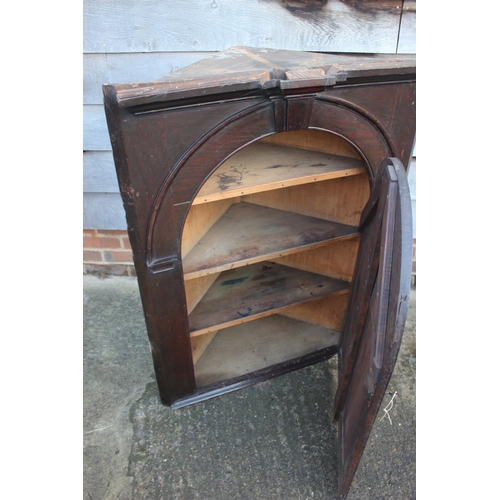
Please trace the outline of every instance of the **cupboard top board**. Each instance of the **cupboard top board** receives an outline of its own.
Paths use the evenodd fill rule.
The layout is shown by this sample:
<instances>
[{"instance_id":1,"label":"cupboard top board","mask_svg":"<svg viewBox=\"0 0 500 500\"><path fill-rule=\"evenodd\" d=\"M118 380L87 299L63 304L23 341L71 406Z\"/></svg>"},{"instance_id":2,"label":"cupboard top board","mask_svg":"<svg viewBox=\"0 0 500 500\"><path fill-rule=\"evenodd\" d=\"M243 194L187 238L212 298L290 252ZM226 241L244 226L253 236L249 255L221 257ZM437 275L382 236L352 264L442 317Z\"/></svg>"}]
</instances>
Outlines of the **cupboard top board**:
<instances>
[{"instance_id":1,"label":"cupboard top board","mask_svg":"<svg viewBox=\"0 0 500 500\"><path fill-rule=\"evenodd\" d=\"M398 79L415 79L416 71L416 55L362 54L331 54L246 47L232 47L179 70L153 82L120 84L113 85L116 92L117 101L120 107L130 107L153 103L211 96L215 97L240 91L260 93L285 92L300 89L322 89L343 84L365 82L374 82Z\"/></svg>"}]
</instances>

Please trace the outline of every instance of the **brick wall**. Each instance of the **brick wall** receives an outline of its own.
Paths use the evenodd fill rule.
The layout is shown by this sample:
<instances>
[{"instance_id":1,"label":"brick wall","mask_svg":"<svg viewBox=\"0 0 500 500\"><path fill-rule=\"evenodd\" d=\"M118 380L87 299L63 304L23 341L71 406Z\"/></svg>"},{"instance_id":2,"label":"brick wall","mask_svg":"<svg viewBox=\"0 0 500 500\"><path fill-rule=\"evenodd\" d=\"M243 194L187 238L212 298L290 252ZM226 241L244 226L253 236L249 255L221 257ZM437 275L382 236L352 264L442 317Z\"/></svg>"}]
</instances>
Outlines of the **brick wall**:
<instances>
[{"instance_id":1,"label":"brick wall","mask_svg":"<svg viewBox=\"0 0 500 500\"><path fill-rule=\"evenodd\" d=\"M136 276L133 262L131 249L126 230L96 230L92 229L83 231L83 269L85 274L95 274L129 276ZM416 285L416 238L413 239L412 274L412 285Z\"/></svg>"},{"instance_id":2,"label":"brick wall","mask_svg":"<svg viewBox=\"0 0 500 500\"><path fill-rule=\"evenodd\" d=\"M83 231L83 270L85 274L97 274L127 276L135 276L135 272L130 244L126 230L99 230L92 229Z\"/></svg>"}]
</instances>

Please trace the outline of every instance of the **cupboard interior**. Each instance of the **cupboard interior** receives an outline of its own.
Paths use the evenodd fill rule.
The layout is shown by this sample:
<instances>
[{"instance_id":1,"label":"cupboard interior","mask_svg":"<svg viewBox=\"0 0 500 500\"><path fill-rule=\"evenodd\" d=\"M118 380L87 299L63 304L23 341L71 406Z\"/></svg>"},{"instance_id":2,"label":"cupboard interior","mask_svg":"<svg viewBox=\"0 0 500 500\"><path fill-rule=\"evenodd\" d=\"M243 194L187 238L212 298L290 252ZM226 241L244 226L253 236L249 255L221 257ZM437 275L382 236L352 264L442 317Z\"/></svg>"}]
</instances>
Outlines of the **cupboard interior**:
<instances>
[{"instance_id":1,"label":"cupboard interior","mask_svg":"<svg viewBox=\"0 0 500 500\"><path fill-rule=\"evenodd\" d=\"M345 311L359 243L358 225L361 212L369 197L369 182L365 163L347 140L317 129L275 134L248 145L223 162L206 181L193 202L185 222L182 239L182 259L187 310L196 383L198 388L220 383L337 345Z\"/></svg>"}]
</instances>

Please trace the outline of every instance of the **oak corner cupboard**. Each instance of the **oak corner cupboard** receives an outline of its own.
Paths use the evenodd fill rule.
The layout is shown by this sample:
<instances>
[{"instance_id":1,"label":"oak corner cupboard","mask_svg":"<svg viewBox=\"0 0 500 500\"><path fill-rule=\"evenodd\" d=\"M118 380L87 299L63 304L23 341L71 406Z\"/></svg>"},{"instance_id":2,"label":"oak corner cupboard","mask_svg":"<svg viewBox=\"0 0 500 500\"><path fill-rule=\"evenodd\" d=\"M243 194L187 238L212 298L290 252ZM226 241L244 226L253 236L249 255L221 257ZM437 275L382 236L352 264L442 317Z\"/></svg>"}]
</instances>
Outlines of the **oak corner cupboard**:
<instances>
[{"instance_id":1,"label":"oak corner cupboard","mask_svg":"<svg viewBox=\"0 0 500 500\"><path fill-rule=\"evenodd\" d=\"M401 340L409 298L412 248L411 206L406 176L415 138L415 56L323 54L235 46L151 83L103 85L106 115L161 400L176 409L339 355L339 378L334 411L339 424L339 498L345 498L394 367Z\"/></svg>"}]
</instances>

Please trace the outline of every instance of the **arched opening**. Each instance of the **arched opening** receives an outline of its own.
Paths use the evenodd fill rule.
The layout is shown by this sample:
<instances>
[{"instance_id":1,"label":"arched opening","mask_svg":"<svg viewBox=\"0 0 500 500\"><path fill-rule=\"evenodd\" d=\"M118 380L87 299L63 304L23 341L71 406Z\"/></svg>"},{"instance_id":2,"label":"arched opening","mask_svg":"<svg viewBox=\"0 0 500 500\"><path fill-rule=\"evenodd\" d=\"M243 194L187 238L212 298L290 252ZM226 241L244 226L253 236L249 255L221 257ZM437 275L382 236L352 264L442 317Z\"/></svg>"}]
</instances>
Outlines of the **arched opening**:
<instances>
[{"instance_id":1,"label":"arched opening","mask_svg":"<svg viewBox=\"0 0 500 500\"><path fill-rule=\"evenodd\" d=\"M252 143L231 156L218 167L199 189L186 218L182 235L182 264L191 343L197 388L201 388L236 380L253 373L308 357L325 357L335 353L344 315L359 243L357 228L361 212L369 197L370 187L367 165L352 145L342 137L322 130L309 129L275 134Z\"/></svg>"}]
</instances>

